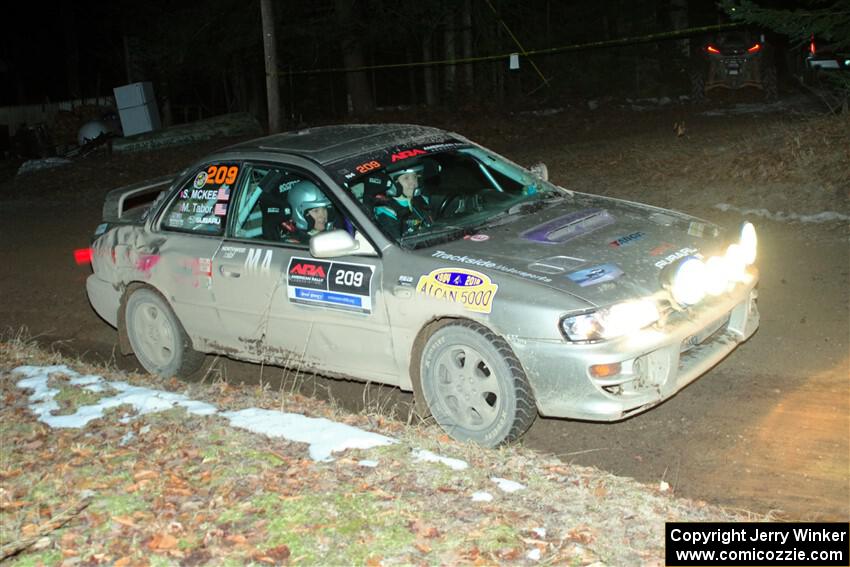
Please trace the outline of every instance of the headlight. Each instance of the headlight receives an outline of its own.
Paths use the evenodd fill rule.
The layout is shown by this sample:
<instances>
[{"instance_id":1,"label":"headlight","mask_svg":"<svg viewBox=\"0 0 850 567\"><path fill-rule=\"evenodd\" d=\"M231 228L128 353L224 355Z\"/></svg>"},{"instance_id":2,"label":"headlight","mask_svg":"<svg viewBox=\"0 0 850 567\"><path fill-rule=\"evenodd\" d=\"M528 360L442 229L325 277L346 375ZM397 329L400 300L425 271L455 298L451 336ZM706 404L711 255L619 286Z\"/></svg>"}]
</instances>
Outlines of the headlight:
<instances>
[{"instance_id":1,"label":"headlight","mask_svg":"<svg viewBox=\"0 0 850 567\"><path fill-rule=\"evenodd\" d=\"M616 338L635 332L657 321L659 317L657 306L655 301L647 299L620 303L591 312L573 316L565 317L561 322L562 331L570 341L579 342L585 342Z\"/></svg>"},{"instance_id":2,"label":"headlight","mask_svg":"<svg viewBox=\"0 0 850 567\"><path fill-rule=\"evenodd\" d=\"M745 222L742 226L740 235L739 244L742 257L746 265L752 265L755 261L757 254L757 247L758 241L755 228L753 224L749 222Z\"/></svg>"}]
</instances>

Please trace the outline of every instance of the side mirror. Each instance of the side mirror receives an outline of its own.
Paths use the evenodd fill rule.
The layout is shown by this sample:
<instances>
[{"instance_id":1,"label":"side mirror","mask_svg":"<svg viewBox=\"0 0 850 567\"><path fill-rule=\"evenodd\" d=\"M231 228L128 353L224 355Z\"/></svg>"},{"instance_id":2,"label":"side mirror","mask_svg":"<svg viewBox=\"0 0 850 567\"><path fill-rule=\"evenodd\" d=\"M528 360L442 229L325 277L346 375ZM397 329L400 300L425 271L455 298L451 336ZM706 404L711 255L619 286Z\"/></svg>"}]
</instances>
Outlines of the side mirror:
<instances>
[{"instance_id":1,"label":"side mirror","mask_svg":"<svg viewBox=\"0 0 850 567\"><path fill-rule=\"evenodd\" d=\"M548 181L548 168L546 164L542 162L534 164L529 168L532 174L543 181Z\"/></svg>"},{"instance_id":2,"label":"side mirror","mask_svg":"<svg viewBox=\"0 0 850 567\"><path fill-rule=\"evenodd\" d=\"M317 234L310 239L310 251L312 256L316 258L331 258L354 254L372 256L377 256L376 252L370 243L358 233L356 238L351 236L347 231L338 229Z\"/></svg>"}]
</instances>

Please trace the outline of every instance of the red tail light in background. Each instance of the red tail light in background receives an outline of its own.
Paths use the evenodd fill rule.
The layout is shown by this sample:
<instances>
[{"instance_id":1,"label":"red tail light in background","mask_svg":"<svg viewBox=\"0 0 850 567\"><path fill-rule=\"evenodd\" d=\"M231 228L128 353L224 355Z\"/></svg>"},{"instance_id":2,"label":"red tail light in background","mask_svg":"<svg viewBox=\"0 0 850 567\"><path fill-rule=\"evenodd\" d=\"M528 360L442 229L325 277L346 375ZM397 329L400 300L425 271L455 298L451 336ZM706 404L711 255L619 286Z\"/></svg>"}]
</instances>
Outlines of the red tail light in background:
<instances>
[{"instance_id":1,"label":"red tail light in background","mask_svg":"<svg viewBox=\"0 0 850 567\"><path fill-rule=\"evenodd\" d=\"M746 51L749 53L755 53L761 50L761 46L758 42L751 47Z\"/></svg>"},{"instance_id":2,"label":"red tail light in background","mask_svg":"<svg viewBox=\"0 0 850 567\"><path fill-rule=\"evenodd\" d=\"M706 48L706 50L710 53L716 54L720 54L720 52L716 47L712 45L708 45Z\"/></svg>"},{"instance_id":3,"label":"red tail light in background","mask_svg":"<svg viewBox=\"0 0 850 567\"><path fill-rule=\"evenodd\" d=\"M92 248L83 248L74 250L74 256L75 262L79 265L90 264L92 261L93 252Z\"/></svg>"},{"instance_id":4,"label":"red tail light in background","mask_svg":"<svg viewBox=\"0 0 850 567\"><path fill-rule=\"evenodd\" d=\"M815 55L816 53L816 45L814 40L813 38L810 40L809 51L811 55Z\"/></svg>"}]
</instances>

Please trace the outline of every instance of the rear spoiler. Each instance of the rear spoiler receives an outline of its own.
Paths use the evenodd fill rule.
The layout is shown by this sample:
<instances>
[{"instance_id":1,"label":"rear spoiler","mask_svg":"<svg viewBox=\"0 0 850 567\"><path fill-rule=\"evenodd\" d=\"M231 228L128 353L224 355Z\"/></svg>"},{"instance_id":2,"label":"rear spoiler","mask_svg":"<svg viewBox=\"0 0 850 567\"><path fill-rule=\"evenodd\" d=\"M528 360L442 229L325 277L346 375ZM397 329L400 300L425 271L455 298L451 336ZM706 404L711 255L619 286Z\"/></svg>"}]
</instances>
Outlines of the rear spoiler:
<instances>
[{"instance_id":1,"label":"rear spoiler","mask_svg":"<svg viewBox=\"0 0 850 567\"><path fill-rule=\"evenodd\" d=\"M104 222L116 222L120 221L128 203L133 201L140 197L165 190L176 176L176 174L170 174L115 189L107 193L102 210L102 218Z\"/></svg>"}]
</instances>

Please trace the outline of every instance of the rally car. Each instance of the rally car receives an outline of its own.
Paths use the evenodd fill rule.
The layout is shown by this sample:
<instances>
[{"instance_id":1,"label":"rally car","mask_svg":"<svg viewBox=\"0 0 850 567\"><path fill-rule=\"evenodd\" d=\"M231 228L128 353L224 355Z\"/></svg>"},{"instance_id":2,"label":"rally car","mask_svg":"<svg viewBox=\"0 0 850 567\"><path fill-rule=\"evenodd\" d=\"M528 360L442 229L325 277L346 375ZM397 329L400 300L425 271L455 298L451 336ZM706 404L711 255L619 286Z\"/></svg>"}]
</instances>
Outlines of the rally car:
<instances>
[{"instance_id":1,"label":"rally car","mask_svg":"<svg viewBox=\"0 0 850 567\"><path fill-rule=\"evenodd\" d=\"M205 353L314 371L323 375L391 384L414 392L419 407L455 438L491 447L520 438L538 414L598 421L621 420L658 404L710 369L756 331L759 321L757 306L756 231L750 223L728 232L707 221L670 210L566 190L547 181L544 167L530 171L455 133L415 125L339 125L295 131L246 142L216 152L178 174L110 192L92 244L92 274L87 281L88 298L99 316L116 328L123 353L133 353L148 371L163 376L187 376L199 370Z\"/></svg>"},{"instance_id":2,"label":"rally car","mask_svg":"<svg viewBox=\"0 0 850 567\"><path fill-rule=\"evenodd\" d=\"M761 90L766 100L773 101L778 95L777 69L774 58L775 54L772 46L766 39L764 34L745 29L719 32L700 43L696 42L692 50L690 74L691 86L691 101L698 103L703 102L708 94L715 89L737 90L749 87Z\"/></svg>"}]
</instances>

